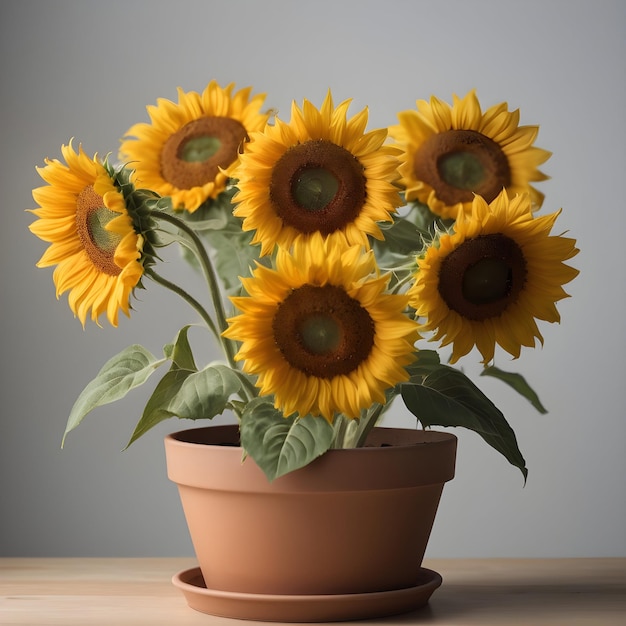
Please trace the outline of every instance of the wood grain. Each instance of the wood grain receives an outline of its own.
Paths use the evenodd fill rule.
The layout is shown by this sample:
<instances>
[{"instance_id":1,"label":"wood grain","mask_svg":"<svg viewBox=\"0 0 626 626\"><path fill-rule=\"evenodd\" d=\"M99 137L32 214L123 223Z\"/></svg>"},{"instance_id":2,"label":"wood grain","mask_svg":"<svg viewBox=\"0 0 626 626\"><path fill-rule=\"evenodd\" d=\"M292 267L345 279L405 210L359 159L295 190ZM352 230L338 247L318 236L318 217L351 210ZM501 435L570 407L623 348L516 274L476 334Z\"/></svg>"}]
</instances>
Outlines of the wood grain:
<instances>
[{"instance_id":1,"label":"wood grain","mask_svg":"<svg viewBox=\"0 0 626 626\"><path fill-rule=\"evenodd\" d=\"M626 626L626 558L601 559L501 559L425 560L424 565L441 573L445 582L435 593L427 607L404 615L360 622L366 624L436 624L440 626ZM171 583L172 574L197 565L193 559L166 558L119 559L115 558L0 558L0 623L4 626L22 625L41 626L134 626L239 625L260 623L219 618L199 613L188 607L182 595Z\"/></svg>"}]
</instances>

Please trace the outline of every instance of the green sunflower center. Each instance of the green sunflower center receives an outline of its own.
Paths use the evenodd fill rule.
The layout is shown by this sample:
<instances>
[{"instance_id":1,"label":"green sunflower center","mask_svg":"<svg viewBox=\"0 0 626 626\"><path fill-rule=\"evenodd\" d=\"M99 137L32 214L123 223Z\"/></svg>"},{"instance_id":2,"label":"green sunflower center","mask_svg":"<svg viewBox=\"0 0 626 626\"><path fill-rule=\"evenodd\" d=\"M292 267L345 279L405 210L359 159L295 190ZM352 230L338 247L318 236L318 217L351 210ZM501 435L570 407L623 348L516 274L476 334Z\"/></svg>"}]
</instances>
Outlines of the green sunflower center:
<instances>
[{"instance_id":1,"label":"green sunflower center","mask_svg":"<svg viewBox=\"0 0 626 626\"><path fill-rule=\"evenodd\" d=\"M472 201L474 193L483 197L487 202L491 202L503 189L511 185L511 174L508 159L500 145L487 136L472 130L448 130L431 136L419 146L414 155L413 165L415 177L431 186L439 199L449 205Z\"/></svg>"},{"instance_id":2,"label":"green sunflower center","mask_svg":"<svg viewBox=\"0 0 626 626\"><path fill-rule=\"evenodd\" d=\"M76 206L76 224L78 237L84 250L95 267L101 272L114 276L121 272L121 268L115 263L114 258L115 251L121 240L121 235L107 230L107 224L113 219L120 216L119 214L107 208L102 197L94 189L91 185L84 188L77 197Z\"/></svg>"},{"instance_id":3,"label":"green sunflower center","mask_svg":"<svg viewBox=\"0 0 626 626\"><path fill-rule=\"evenodd\" d=\"M190 162L203 162L214 156L220 148L222 144L219 138L210 136L201 136L199 137L192 137L182 144L180 148L180 157L183 161Z\"/></svg>"},{"instance_id":4,"label":"green sunflower center","mask_svg":"<svg viewBox=\"0 0 626 626\"><path fill-rule=\"evenodd\" d=\"M247 138L247 132L240 122L228 117L213 116L196 119L186 124L167 138L161 152L161 174L166 181L180 189L188 189L204 185L214 181L221 168L225 169L237 159L241 145Z\"/></svg>"},{"instance_id":5,"label":"green sunflower center","mask_svg":"<svg viewBox=\"0 0 626 626\"><path fill-rule=\"evenodd\" d=\"M314 314L303 320L300 326L300 337L305 348L314 354L321 355L335 351L340 346L341 340L341 327L336 320L329 316L322 314Z\"/></svg>"},{"instance_id":6,"label":"green sunflower center","mask_svg":"<svg viewBox=\"0 0 626 626\"><path fill-rule=\"evenodd\" d=\"M481 185L485 179L486 172L482 162L476 155L468 152L455 152L441 157L438 167L441 176L444 181L450 185L459 189L471 191Z\"/></svg>"},{"instance_id":7,"label":"green sunflower center","mask_svg":"<svg viewBox=\"0 0 626 626\"><path fill-rule=\"evenodd\" d=\"M368 312L358 301L347 294L342 288L330 285L316 286L306 284L293 290L278 307L273 320L272 328L275 341L283 356L290 365L308 375L320 378L330 378L349 374L368 358L374 344L375 329L373 321Z\"/></svg>"},{"instance_id":8,"label":"green sunflower center","mask_svg":"<svg viewBox=\"0 0 626 626\"><path fill-rule=\"evenodd\" d=\"M306 210L313 211L318 211L324 209L336 196L339 189L339 180L330 172L322 168L309 168L301 171L299 176L293 181L292 188L292 196L296 203Z\"/></svg>"},{"instance_id":9,"label":"green sunflower center","mask_svg":"<svg viewBox=\"0 0 626 626\"><path fill-rule=\"evenodd\" d=\"M522 251L516 242L503 234L484 235L465 241L443 259L439 274L439 293L450 309L469 320L480 321L500 315L516 300L523 289L526 279L526 262Z\"/></svg>"},{"instance_id":10,"label":"green sunflower center","mask_svg":"<svg viewBox=\"0 0 626 626\"><path fill-rule=\"evenodd\" d=\"M293 146L286 151L274 165L270 183L270 199L277 215L288 225L303 233L320 232L327 235L343 228L358 217L366 201L366 179L363 166L353 154L344 148L326 140L311 140L304 143Z\"/></svg>"}]
</instances>

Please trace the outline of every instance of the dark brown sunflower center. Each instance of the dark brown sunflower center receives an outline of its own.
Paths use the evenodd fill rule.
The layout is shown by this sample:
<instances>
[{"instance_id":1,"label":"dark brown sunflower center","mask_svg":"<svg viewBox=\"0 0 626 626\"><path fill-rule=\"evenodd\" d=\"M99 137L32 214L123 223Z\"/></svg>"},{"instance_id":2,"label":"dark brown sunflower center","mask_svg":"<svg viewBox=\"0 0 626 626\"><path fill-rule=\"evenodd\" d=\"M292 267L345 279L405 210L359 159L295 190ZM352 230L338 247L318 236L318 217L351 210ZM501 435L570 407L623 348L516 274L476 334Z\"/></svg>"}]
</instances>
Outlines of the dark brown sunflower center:
<instances>
[{"instance_id":1,"label":"dark brown sunflower center","mask_svg":"<svg viewBox=\"0 0 626 626\"><path fill-rule=\"evenodd\" d=\"M437 197L448 205L453 205L460 202L471 202L474 193L483 197L487 202L491 202L503 189L511 184L511 175L508 159L499 145L487 136L472 130L449 130L430 136L414 153L414 173L417 179L426 183L434 189Z\"/></svg>"},{"instance_id":2,"label":"dark brown sunflower center","mask_svg":"<svg viewBox=\"0 0 626 626\"><path fill-rule=\"evenodd\" d=\"M107 208L102 197L94 191L93 186L87 186L79 193L76 203L76 223L77 233L84 250L93 264L100 272L115 276L121 272L121 268L115 263L114 258L115 251L121 239L121 236L106 229L106 225L119 214Z\"/></svg>"},{"instance_id":3,"label":"dark brown sunflower center","mask_svg":"<svg viewBox=\"0 0 626 626\"><path fill-rule=\"evenodd\" d=\"M443 259L439 275L439 293L450 309L467 319L478 321L497 316L506 310L508 306L516 301L525 284L526 276L526 263L522 251L516 242L503 234L498 233L467 240Z\"/></svg>"},{"instance_id":4,"label":"dark brown sunflower center","mask_svg":"<svg viewBox=\"0 0 626 626\"><path fill-rule=\"evenodd\" d=\"M272 173L270 185L270 198L277 215L288 225L303 233L310 233L320 231L324 236L342 228L356 219L362 209L366 199L366 180L363 166L353 154L344 148L326 140L312 140L289 148L275 164Z\"/></svg>"},{"instance_id":5,"label":"dark brown sunflower center","mask_svg":"<svg viewBox=\"0 0 626 626\"><path fill-rule=\"evenodd\" d=\"M279 306L274 316L272 329L275 341L283 356L291 366L311 376L326 378L349 374L368 358L374 343L374 323L366 309L355 299L350 296L341 288L329 285L323 286L305 285L294 290Z\"/></svg>"},{"instance_id":6,"label":"dark brown sunflower center","mask_svg":"<svg viewBox=\"0 0 626 626\"><path fill-rule=\"evenodd\" d=\"M188 189L203 185L214 180L220 168L226 168L236 160L241 144L247 139L246 130L240 122L231 118L215 116L196 119L190 122L168 137L164 144L161 154L161 173L164 179L179 189Z\"/></svg>"}]
</instances>

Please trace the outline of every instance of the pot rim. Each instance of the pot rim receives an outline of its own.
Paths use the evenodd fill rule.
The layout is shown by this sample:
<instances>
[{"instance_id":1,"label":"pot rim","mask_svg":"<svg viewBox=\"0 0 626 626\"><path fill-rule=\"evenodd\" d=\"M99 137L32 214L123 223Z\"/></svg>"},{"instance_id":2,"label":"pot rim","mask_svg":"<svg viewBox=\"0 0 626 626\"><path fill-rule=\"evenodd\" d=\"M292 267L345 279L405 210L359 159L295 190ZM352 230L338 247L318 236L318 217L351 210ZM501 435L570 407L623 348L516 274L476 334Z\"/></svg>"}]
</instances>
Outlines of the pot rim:
<instances>
[{"instance_id":1,"label":"pot rim","mask_svg":"<svg viewBox=\"0 0 626 626\"><path fill-rule=\"evenodd\" d=\"M270 482L250 456L242 462L242 450L238 445L238 424L212 425L178 431L165 436L165 444L168 478L179 485L220 490L269 492L334 491L353 491L414 488L447 482L454 477L457 437L451 433L439 431L381 427L373 429L370 439L374 444L360 448L330 450L306 466Z\"/></svg>"}]
</instances>

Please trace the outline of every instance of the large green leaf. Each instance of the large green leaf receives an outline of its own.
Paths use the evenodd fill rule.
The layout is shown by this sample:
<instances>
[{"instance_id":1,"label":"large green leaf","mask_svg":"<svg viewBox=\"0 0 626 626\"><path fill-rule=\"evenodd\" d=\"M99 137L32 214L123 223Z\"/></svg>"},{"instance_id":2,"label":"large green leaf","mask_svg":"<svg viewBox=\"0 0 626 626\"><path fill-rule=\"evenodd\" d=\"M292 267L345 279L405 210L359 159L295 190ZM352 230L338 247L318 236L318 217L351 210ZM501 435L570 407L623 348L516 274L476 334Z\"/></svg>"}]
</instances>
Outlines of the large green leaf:
<instances>
[{"instance_id":1,"label":"large green leaf","mask_svg":"<svg viewBox=\"0 0 626 626\"><path fill-rule=\"evenodd\" d=\"M308 416L299 419L294 416L286 418L267 399L257 398L249 403L241 418L241 443L244 450L258 464L270 481L306 465L327 451L332 445L334 434L332 426L323 418Z\"/></svg>"},{"instance_id":2,"label":"large green leaf","mask_svg":"<svg viewBox=\"0 0 626 626\"><path fill-rule=\"evenodd\" d=\"M191 326L186 324L178 333L173 343L164 345L164 353L166 357L172 360L173 366L179 369L185 369L193 371L197 371L196 365L188 338L188 333Z\"/></svg>"},{"instance_id":3,"label":"large green leaf","mask_svg":"<svg viewBox=\"0 0 626 626\"><path fill-rule=\"evenodd\" d=\"M142 385L164 360L158 360L147 350L139 345L131 345L105 363L99 373L83 390L72 407L67 423L63 438L63 442L70 431L77 427L85 416L95 408L121 399L132 389Z\"/></svg>"},{"instance_id":4,"label":"large green leaf","mask_svg":"<svg viewBox=\"0 0 626 626\"><path fill-rule=\"evenodd\" d=\"M384 237L384 243L377 240L373 241L373 246L377 253L377 260L383 254L388 252L395 256L402 256L413 255L422 248L424 233L409 219L405 217L398 217L390 224L380 224Z\"/></svg>"},{"instance_id":5,"label":"large green leaf","mask_svg":"<svg viewBox=\"0 0 626 626\"><path fill-rule=\"evenodd\" d=\"M208 231L203 234L210 246L216 270L226 291L231 295L240 292L241 288L240 277L249 277L259 258L260 246L252 244L253 232L243 232L239 229L232 228L224 231Z\"/></svg>"},{"instance_id":6,"label":"large green leaf","mask_svg":"<svg viewBox=\"0 0 626 626\"><path fill-rule=\"evenodd\" d=\"M209 254L224 288L231 295L240 291L241 287L239 276L249 276L257 260L259 260L260 246L252 244L253 232L242 231L242 220L232 214L233 207L231 199L235 189L231 188L224 192L216 199L209 201L190 214L185 214L184 218L187 224L195 230L198 235L208 243ZM198 266L192 253L183 247L184 258L193 266Z\"/></svg>"},{"instance_id":7,"label":"large green leaf","mask_svg":"<svg viewBox=\"0 0 626 626\"><path fill-rule=\"evenodd\" d=\"M445 229L449 223L443 221L425 205L414 201L407 205L407 210L402 216L395 216L392 222L379 224L384 237L384 241L373 240L372 245L381 268L390 265L404 265L408 257L413 257L425 248L425 243L432 240L437 230Z\"/></svg>"},{"instance_id":8,"label":"large green leaf","mask_svg":"<svg viewBox=\"0 0 626 626\"><path fill-rule=\"evenodd\" d=\"M491 446L500 453L513 465L519 468L526 480L527 474L526 463L519 449L514 432L501 412L465 374L459 370L440 364L419 366L423 373L412 376L411 382L402 385L401 394L406 406L425 427L436 425L446 427L464 427L477 433Z\"/></svg>"},{"instance_id":9,"label":"large green leaf","mask_svg":"<svg viewBox=\"0 0 626 626\"><path fill-rule=\"evenodd\" d=\"M241 381L237 373L227 366L222 364L212 364L197 372L193 372L185 378L177 392L168 405L167 409L172 415L182 418L196 420L196 419L211 418L223 412L228 405L230 397L241 389Z\"/></svg>"},{"instance_id":10,"label":"large green leaf","mask_svg":"<svg viewBox=\"0 0 626 626\"><path fill-rule=\"evenodd\" d=\"M175 416L170 407L179 393L182 386L185 381L193 372L172 367L159 382L147 403L141 417L136 426L127 445L127 447L152 428L161 422Z\"/></svg>"},{"instance_id":11,"label":"large green leaf","mask_svg":"<svg viewBox=\"0 0 626 626\"><path fill-rule=\"evenodd\" d=\"M182 221L195 232L198 237L206 242L206 248L223 287L229 295L239 292L241 288L239 276L250 276L251 270L259 259L260 245L252 245L253 232L243 231L241 219L233 215L233 206L231 199L237 189L230 187L215 199L208 200L192 213L181 213L163 205L163 212L173 216ZM159 245L168 245L175 242L180 244L182 257L195 269L200 270L196 252L187 237L181 234L165 220L161 220L159 232Z\"/></svg>"},{"instance_id":12,"label":"large green leaf","mask_svg":"<svg viewBox=\"0 0 626 626\"><path fill-rule=\"evenodd\" d=\"M548 412L541 403L537 394L530 386L522 375L518 373L513 373L504 371L494 366L488 366L480 374L493 377L506 383L531 403L537 411L543 414Z\"/></svg>"},{"instance_id":13,"label":"large green leaf","mask_svg":"<svg viewBox=\"0 0 626 626\"><path fill-rule=\"evenodd\" d=\"M440 357L438 352L434 350L429 350L421 349L417 351L415 360L406 368L412 378L422 375L428 375L436 367L440 365Z\"/></svg>"},{"instance_id":14,"label":"large green leaf","mask_svg":"<svg viewBox=\"0 0 626 626\"><path fill-rule=\"evenodd\" d=\"M218 198L208 198L198 209L191 213L187 212L182 213L178 212L177 215L181 216L196 232L211 230L224 230L231 224L236 224L240 230L242 221L238 218L235 218L232 213L233 209L232 198L236 191L236 187L230 187L218 195Z\"/></svg>"},{"instance_id":15,"label":"large green leaf","mask_svg":"<svg viewBox=\"0 0 626 626\"><path fill-rule=\"evenodd\" d=\"M185 326L180 330L172 344L167 344L164 348L164 355L172 361L171 368L159 382L147 403L140 419L127 445L127 448L137 439L163 420L170 418L174 415L170 408L179 392L184 381L193 373L197 371L196 365L188 339L188 333L190 326Z\"/></svg>"}]
</instances>

